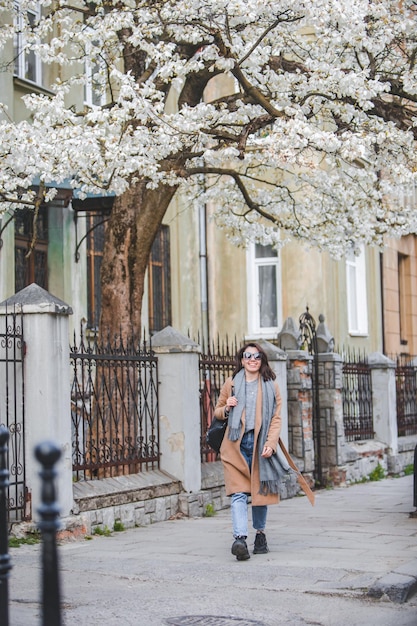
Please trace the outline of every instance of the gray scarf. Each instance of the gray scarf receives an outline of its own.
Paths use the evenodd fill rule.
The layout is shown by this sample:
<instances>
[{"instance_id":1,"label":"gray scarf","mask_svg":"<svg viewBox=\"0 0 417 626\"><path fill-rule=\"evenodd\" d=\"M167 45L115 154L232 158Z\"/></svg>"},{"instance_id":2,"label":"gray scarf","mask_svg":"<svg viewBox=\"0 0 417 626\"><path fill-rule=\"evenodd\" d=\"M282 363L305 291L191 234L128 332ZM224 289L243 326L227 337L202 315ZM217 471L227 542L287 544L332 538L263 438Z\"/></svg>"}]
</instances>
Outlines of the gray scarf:
<instances>
[{"instance_id":1,"label":"gray scarf","mask_svg":"<svg viewBox=\"0 0 417 626\"><path fill-rule=\"evenodd\" d=\"M261 378L262 390L262 424L257 445L259 462L260 476L260 488L259 493L263 495L272 494L278 494L281 482L290 476L291 469L285 457L278 446L276 451L270 458L265 458L261 456L268 435L271 419L276 407L276 399L274 385L272 381L266 381ZM237 441L241 435L242 415L246 403L245 380L245 372L243 368L236 375L233 380L234 394L238 401L238 405L230 410L228 422L229 428L229 439L232 441Z\"/></svg>"}]
</instances>

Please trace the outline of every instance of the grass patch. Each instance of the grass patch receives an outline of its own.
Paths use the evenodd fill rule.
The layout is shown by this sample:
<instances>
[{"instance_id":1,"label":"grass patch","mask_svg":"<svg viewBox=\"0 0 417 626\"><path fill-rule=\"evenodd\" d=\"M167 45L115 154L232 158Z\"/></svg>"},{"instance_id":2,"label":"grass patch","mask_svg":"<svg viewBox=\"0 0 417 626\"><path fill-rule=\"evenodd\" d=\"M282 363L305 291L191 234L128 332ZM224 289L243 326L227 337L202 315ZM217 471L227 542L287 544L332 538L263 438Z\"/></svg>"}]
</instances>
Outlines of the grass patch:
<instances>
[{"instance_id":1,"label":"grass patch","mask_svg":"<svg viewBox=\"0 0 417 626\"><path fill-rule=\"evenodd\" d=\"M414 465L413 463L408 465L404 468L404 475L410 475L414 474Z\"/></svg>"},{"instance_id":2,"label":"grass patch","mask_svg":"<svg viewBox=\"0 0 417 626\"><path fill-rule=\"evenodd\" d=\"M116 532L121 532L125 530L124 524L119 520L114 521L114 525L113 530Z\"/></svg>"},{"instance_id":3,"label":"grass patch","mask_svg":"<svg viewBox=\"0 0 417 626\"><path fill-rule=\"evenodd\" d=\"M103 536L107 536L107 537L111 535L111 531L107 526L101 527L98 526L93 529L93 535Z\"/></svg>"},{"instance_id":4,"label":"grass patch","mask_svg":"<svg viewBox=\"0 0 417 626\"><path fill-rule=\"evenodd\" d=\"M205 506L204 515L204 517L212 517L216 515L216 512L213 504L209 503Z\"/></svg>"},{"instance_id":5,"label":"grass patch","mask_svg":"<svg viewBox=\"0 0 417 626\"><path fill-rule=\"evenodd\" d=\"M14 548L20 547L22 545L35 545L41 542L41 538L40 533L33 532L27 535L27 536L19 538L15 537L10 537L8 543L9 547Z\"/></svg>"},{"instance_id":6,"label":"grass patch","mask_svg":"<svg viewBox=\"0 0 417 626\"><path fill-rule=\"evenodd\" d=\"M378 464L374 469L369 475L369 480L372 481L377 481L381 480L385 478L385 471L383 467L378 463Z\"/></svg>"}]
</instances>

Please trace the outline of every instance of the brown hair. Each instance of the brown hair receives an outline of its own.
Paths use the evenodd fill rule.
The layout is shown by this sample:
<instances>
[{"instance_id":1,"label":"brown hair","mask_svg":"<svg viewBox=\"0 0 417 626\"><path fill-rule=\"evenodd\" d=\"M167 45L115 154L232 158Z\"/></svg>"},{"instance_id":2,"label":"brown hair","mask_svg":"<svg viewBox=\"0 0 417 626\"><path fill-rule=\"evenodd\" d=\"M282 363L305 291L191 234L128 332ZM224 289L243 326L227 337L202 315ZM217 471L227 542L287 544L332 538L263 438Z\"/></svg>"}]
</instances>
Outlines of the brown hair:
<instances>
[{"instance_id":1,"label":"brown hair","mask_svg":"<svg viewBox=\"0 0 417 626\"><path fill-rule=\"evenodd\" d=\"M261 355L261 366L259 371L264 381L271 380L275 380L276 376L275 372L271 368L268 362L266 354L259 344L252 342L248 342L241 347L236 356L236 365L232 375L234 378L238 372L243 368L242 362L243 354L247 349L249 347L255 348Z\"/></svg>"}]
</instances>

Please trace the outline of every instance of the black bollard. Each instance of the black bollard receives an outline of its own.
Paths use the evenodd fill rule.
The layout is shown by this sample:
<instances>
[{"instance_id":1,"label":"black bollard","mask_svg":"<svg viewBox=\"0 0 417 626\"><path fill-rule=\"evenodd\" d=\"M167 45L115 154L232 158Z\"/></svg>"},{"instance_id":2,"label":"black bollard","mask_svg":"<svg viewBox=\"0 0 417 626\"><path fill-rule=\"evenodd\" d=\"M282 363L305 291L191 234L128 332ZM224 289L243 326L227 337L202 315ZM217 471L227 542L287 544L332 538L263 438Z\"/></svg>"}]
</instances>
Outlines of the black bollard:
<instances>
[{"instance_id":1,"label":"black bollard","mask_svg":"<svg viewBox=\"0 0 417 626\"><path fill-rule=\"evenodd\" d=\"M60 525L59 518L59 508L55 491L54 480L57 474L54 467L61 455L59 448L51 442L45 442L38 445L35 450L35 456L42 466L40 474L42 480L41 493L41 504L38 510L41 518L38 525L42 535L42 626L61 626L61 613L60 590L56 535Z\"/></svg>"},{"instance_id":2,"label":"black bollard","mask_svg":"<svg viewBox=\"0 0 417 626\"><path fill-rule=\"evenodd\" d=\"M410 512L409 517L413 518L417 518L417 445L416 445L414 453L414 457L413 478L414 482L413 483L413 504L415 508L415 510Z\"/></svg>"},{"instance_id":3,"label":"black bollard","mask_svg":"<svg viewBox=\"0 0 417 626\"><path fill-rule=\"evenodd\" d=\"M7 456L9 433L8 429L0 425L0 624L3 626L9 626L9 608L8 585L9 572L11 567L10 557L8 553L8 539L7 516L7 489L9 485L9 472L7 462Z\"/></svg>"}]
</instances>

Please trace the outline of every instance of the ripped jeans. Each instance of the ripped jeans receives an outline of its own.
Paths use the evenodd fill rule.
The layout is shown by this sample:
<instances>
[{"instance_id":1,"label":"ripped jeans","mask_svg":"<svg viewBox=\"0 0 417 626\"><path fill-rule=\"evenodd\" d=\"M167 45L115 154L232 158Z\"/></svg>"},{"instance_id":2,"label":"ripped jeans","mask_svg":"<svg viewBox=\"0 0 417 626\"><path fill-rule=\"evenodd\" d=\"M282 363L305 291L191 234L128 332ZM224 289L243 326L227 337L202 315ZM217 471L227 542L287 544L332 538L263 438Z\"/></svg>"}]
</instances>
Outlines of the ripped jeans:
<instances>
[{"instance_id":1,"label":"ripped jeans","mask_svg":"<svg viewBox=\"0 0 417 626\"><path fill-rule=\"evenodd\" d=\"M248 500L249 494L241 493L236 493L231 496L231 507L233 534L235 538L239 536L248 537ZM248 431L242 438L240 449L247 463L251 471L254 442L254 431ZM252 506L252 525L255 530L265 530L267 515L267 505L260 506Z\"/></svg>"}]
</instances>

